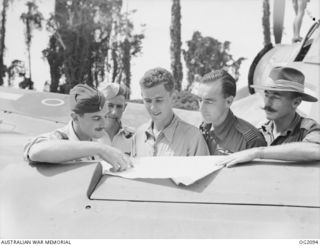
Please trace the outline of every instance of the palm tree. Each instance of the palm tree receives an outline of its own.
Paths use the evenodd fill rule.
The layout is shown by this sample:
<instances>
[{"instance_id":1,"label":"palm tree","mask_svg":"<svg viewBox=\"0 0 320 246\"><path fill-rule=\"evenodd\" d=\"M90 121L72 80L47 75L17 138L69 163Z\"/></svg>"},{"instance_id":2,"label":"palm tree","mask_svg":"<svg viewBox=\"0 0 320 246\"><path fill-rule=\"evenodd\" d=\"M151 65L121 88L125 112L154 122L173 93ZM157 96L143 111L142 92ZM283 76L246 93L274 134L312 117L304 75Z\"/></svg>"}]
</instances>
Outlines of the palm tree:
<instances>
[{"instance_id":1,"label":"palm tree","mask_svg":"<svg viewBox=\"0 0 320 246\"><path fill-rule=\"evenodd\" d=\"M170 48L171 58L171 68L175 82L175 89L179 91L181 91L181 86L183 75L182 71L181 54L181 11L180 0L172 0L171 17L171 24L170 28L171 44Z\"/></svg>"},{"instance_id":2,"label":"palm tree","mask_svg":"<svg viewBox=\"0 0 320 246\"><path fill-rule=\"evenodd\" d=\"M0 85L3 85L3 79L5 72L4 57L5 45L6 21L7 11L9 4L9 0L3 0L2 5L1 17L0 36Z\"/></svg>"},{"instance_id":3,"label":"palm tree","mask_svg":"<svg viewBox=\"0 0 320 246\"><path fill-rule=\"evenodd\" d=\"M41 29L42 27L42 22L43 18L42 14L38 11L38 7L34 1L30 1L26 3L27 8L28 6L28 11L20 16L21 19L24 23L26 27L25 34L26 42L28 53L29 73L29 78L31 82L32 80L31 67L31 47L32 33L34 29Z\"/></svg>"},{"instance_id":4,"label":"palm tree","mask_svg":"<svg viewBox=\"0 0 320 246\"><path fill-rule=\"evenodd\" d=\"M270 7L269 0L263 0L263 13L262 22L264 38L264 46L266 46L271 43L270 24Z\"/></svg>"}]
</instances>

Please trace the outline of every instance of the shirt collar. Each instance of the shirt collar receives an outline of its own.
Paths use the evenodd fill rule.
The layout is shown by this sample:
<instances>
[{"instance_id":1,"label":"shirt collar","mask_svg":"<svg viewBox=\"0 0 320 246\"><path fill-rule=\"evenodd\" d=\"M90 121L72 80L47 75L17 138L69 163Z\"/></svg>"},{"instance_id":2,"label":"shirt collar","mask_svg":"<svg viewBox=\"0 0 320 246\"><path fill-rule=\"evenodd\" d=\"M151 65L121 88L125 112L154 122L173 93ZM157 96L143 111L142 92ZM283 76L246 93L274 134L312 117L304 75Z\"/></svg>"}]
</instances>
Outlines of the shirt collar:
<instances>
[{"instance_id":1,"label":"shirt collar","mask_svg":"<svg viewBox=\"0 0 320 246\"><path fill-rule=\"evenodd\" d=\"M118 133L115 135L122 135L127 138L129 138L135 133L127 127L122 125L122 123L120 120L120 127Z\"/></svg>"},{"instance_id":2,"label":"shirt collar","mask_svg":"<svg viewBox=\"0 0 320 246\"><path fill-rule=\"evenodd\" d=\"M236 118L231 110L229 108L229 111L225 120L218 126L214 127L214 129L213 129L216 136L221 139L224 139L229 132L229 128L230 130L236 121Z\"/></svg>"},{"instance_id":3,"label":"shirt collar","mask_svg":"<svg viewBox=\"0 0 320 246\"><path fill-rule=\"evenodd\" d=\"M289 134L290 133L294 131L294 130L297 126L301 120L301 116L297 113L295 113L295 116L293 120L289 126L285 131L285 133Z\"/></svg>"},{"instance_id":4,"label":"shirt collar","mask_svg":"<svg viewBox=\"0 0 320 246\"><path fill-rule=\"evenodd\" d=\"M69 135L69 140L76 141L80 141L80 140L76 134L74 130L73 123L73 121L70 121L67 126Z\"/></svg>"},{"instance_id":5,"label":"shirt collar","mask_svg":"<svg viewBox=\"0 0 320 246\"><path fill-rule=\"evenodd\" d=\"M124 126L123 127L121 120L120 123L120 127L118 131L115 135L115 136L120 135L127 135L127 132ZM110 139L109 133L105 130L104 133L105 131L105 133L108 137Z\"/></svg>"},{"instance_id":6,"label":"shirt collar","mask_svg":"<svg viewBox=\"0 0 320 246\"><path fill-rule=\"evenodd\" d=\"M285 130L280 133L281 136L285 136L290 134L290 133L294 131L294 130L297 126L301 120L301 116L297 113L295 113L294 119L292 121L289 126ZM272 133L274 128L274 121L269 121L261 127L264 132Z\"/></svg>"},{"instance_id":7,"label":"shirt collar","mask_svg":"<svg viewBox=\"0 0 320 246\"><path fill-rule=\"evenodd\" d=\"M120 127L117 133L115 134L118 135L123 134L124 133L124 129L121 121L120 122Z\"/></svg>"},{"instance_id":8,"label":"shirt collar","mask_svg":"<svg viewBox=\"0 0 320 246\"><path fill-rule=\"evenodd\" d=\"M180 121L180 118L174 114L173 117L173 118L170 123L166 128L162 130L160 134L162 134L166 137L169 142L172 142L175 130L179 121ZM145 132L146 136L146 139L153 137L154 139L153 128L153 123L151 120L148 125L148 127Z\"/></svg>"}]
</instances>

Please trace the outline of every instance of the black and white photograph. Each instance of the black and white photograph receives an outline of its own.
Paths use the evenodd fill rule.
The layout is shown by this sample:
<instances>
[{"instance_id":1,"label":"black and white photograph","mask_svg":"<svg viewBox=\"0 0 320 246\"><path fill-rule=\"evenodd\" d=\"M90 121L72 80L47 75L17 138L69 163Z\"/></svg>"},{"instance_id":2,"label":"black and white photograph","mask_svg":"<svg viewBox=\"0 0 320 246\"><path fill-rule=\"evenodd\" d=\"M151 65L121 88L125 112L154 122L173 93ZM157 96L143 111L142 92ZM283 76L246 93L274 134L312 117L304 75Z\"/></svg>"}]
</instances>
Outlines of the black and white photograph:
<instances>
[{"instance_id":1,"label":"black and white photograph","mask_svg":"<svg viewBox=\"0 0 320 246\"><path fill-rule=\"evenodd\" d=\"M198 239L192 243L227 245L268 245L278 243L282 245L319 245L320 234L320 0L0 0L0 245L99 245L123 243L132 244L127 239L152 239L152 241L138 241L139 245L157 243L188 244L184 239ZM179 241L161 241L161 239L179 239ZM265 239L273 239L274 243L267 243Z\"/></svg>"}]
</instances>

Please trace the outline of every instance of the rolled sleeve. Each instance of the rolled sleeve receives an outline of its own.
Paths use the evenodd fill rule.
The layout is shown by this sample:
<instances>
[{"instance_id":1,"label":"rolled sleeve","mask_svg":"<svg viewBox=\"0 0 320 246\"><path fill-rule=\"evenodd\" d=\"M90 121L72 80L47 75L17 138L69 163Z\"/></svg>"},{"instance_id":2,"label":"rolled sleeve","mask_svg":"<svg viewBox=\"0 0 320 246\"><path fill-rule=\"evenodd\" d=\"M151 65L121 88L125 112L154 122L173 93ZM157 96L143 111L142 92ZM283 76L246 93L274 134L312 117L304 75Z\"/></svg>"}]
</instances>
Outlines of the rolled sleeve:
<instances>
[{"instance_id":1,"label":"rolled sleeve","mask_svg":"<svg viewBox=\"0 0 320 246\"><path fill-rule=\"evenodd\" d=\"M320 144L320 124L313 120L312 119L304 118L301 123L301 127L304 132L304 136L302 140L304 142L308 142L313 143Z\"/></svg>"},{"instance_id":2,"label":"rolled sleeve","mask_svg":"<svg viewBox=\"0 0 320 246\"><path fill-rule=\"evenodd\" d=\"M304 137L303 142L308 142L313 143L320 144L320 130L315 130L310 132Z\"/></svg>"},{"instance_id":3,"label":"rolled sleeve","mask_svg":"<svg viewBox=\"0 0 320 246\"><path fill-rule=\"evenodd\" d=\"M32 161L29 156L30 150L33 146L42 142L53 140L61 140L65 139L62 134L57 131L52 132L48 133L36 137L32 139L30 139L24 147L24 151L23 156L25 161L32 162Z\"/></svg>"}]
</instances>

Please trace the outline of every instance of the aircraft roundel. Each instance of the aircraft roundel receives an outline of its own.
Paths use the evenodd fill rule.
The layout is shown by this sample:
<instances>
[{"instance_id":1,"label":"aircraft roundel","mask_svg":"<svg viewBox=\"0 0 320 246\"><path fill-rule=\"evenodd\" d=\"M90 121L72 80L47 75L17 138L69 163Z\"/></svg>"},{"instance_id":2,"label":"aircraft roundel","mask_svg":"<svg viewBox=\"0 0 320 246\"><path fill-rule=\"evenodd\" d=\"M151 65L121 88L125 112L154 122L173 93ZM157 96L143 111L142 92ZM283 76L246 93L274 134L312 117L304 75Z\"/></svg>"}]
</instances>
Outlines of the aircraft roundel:
<instances>
[{"instance_id":1,"label":"aircraft roundel","mask_svg":"<svg viewBox=\"0 0 320 246\"><path fill-rule=\"evenodd\" d=\"M68 95L59 94L55 93L45 93L35 92L33 93L27 93L18 99L12 102L12 106L19 112L23 112L25 115L29 115L34 117L38 117L51 119L57 119L61 117L66 118L64 117L69 117L70 113L69 106Z\"/></svg>"}]
</instances>

